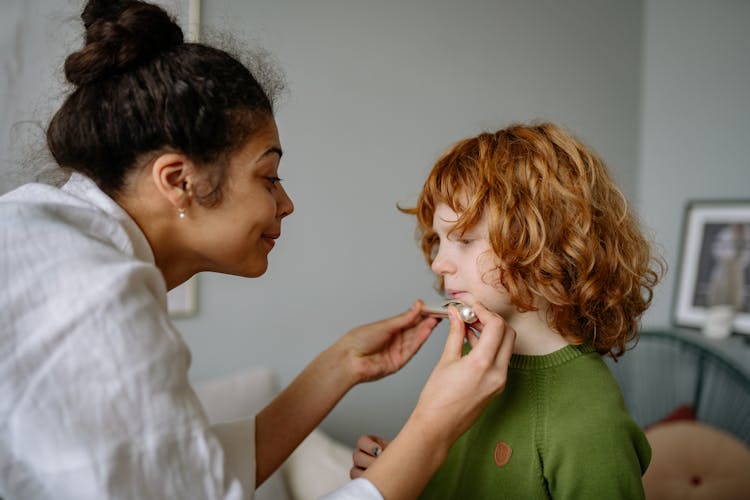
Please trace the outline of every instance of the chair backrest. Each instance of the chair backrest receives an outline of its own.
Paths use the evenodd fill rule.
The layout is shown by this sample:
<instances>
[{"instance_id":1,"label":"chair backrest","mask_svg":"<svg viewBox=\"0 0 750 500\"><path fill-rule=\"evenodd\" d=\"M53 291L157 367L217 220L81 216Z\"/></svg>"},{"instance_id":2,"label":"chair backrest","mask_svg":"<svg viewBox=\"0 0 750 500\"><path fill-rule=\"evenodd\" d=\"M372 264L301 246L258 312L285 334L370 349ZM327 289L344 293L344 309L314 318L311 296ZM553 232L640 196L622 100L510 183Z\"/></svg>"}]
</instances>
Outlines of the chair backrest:
<instances>
[{"instance_id":1,"label":"chair backrest","mask_svg":"<svg viewBox=\"0 0 750 500\"><path fill-rule=\"evenodd\" d=\"M750 375L718 349L691 336L668 331L648 331L642 333L637 345L616 362L608 361L611 371L621 386L626 403L633 418L644 428L662 420L680 406L690 405L698 420L731 433L750 445Z\"/></svg>"}]
</instances>

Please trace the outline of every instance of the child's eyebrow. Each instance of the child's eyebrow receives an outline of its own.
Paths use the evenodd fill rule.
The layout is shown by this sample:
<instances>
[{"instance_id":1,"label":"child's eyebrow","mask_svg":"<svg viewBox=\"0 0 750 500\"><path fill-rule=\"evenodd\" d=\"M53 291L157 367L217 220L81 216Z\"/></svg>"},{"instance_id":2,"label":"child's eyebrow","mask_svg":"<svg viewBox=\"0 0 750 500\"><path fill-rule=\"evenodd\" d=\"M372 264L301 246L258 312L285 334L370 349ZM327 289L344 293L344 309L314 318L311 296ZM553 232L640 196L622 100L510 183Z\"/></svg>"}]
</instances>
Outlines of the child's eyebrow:
<instances>
[{"instance_id":1,"label":"child's eyebrow","mask_svg":"<svg viewBox=\"0 0 750 500\"><path fill-rule=\"evenodd\" d=\"M453 220L449 220L441 217L437 218L442 222L446 223L447 224L455 225L458 221L458 219Z\"/></svg>"}]
</instances>

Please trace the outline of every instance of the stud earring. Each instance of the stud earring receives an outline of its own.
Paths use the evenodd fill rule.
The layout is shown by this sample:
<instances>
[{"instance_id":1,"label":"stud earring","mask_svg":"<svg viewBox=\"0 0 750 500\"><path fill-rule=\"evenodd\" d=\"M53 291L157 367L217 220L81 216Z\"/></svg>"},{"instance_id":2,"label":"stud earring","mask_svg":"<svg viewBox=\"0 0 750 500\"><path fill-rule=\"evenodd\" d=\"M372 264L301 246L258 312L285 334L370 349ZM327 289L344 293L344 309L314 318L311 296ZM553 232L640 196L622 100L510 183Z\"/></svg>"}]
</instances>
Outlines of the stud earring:
<instances>
[{"instance_id":1,"label":"stud earring","mask_svg":"<svg viewBox=\"0 0 750 500\"><path fill-rule=\"evenodd\" d=\"M186 216L184 208L180 208L179 211L179 216L178 214L179 219L185 219Z\"/></svg>"}]
</instances>

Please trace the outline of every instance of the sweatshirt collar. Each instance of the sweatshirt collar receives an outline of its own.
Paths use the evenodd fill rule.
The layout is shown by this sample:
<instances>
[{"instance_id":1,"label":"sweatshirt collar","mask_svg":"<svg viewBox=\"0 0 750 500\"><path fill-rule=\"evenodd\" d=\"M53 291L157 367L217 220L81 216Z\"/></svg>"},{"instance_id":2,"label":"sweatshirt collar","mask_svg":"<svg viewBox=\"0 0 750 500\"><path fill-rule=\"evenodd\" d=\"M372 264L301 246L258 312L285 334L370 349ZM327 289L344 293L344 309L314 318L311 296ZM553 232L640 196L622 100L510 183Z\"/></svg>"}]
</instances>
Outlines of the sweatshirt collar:
<instances>
[{"instance_id":1,"label":"sweatshirt collar","mask_svg":"<svg viewBox=\"0 0 750 500\"><path fill-rule=\"evenodd\" d=\"M568 345L554 352L544 355L522 355L516 354L512 355L509 364L510 368L529 370L535 370L549 368L560 365L573 360L584 355L596 351L590 344L583 344L581 345Z\"/></svg>"}]
</instances>

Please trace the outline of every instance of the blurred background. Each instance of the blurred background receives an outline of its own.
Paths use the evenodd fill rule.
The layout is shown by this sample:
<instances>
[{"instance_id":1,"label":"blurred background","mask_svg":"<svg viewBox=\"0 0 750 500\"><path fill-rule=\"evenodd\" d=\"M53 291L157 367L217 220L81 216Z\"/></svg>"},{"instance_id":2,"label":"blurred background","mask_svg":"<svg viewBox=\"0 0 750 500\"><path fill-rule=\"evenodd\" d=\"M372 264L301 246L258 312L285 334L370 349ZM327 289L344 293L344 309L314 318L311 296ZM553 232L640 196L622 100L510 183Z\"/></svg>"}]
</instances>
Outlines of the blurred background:
<instances>
[{"instance_id":1,"label":"blurred background","mask_svg":"<svg viewBox=\"0 0 750 500\"><path fill-rule=\"evenodd\" d=\"M437 303L434 281L414 240L414 220L395 208L413 203L435 159L456 140L518 121L551 120L562 124L601 154L671 268L642 323L649 328L670 325L683 212L688 199L748 198L750 175L750 2L743 0L462 0L317 0L201 0L200 35L210 41L223 32L251 48L261 47L272 55L287 80L287 89L276 112L284 153L280 173L297 209L284 223L282 237L271 255L269 272L257 280L213 274L199 275L196 314L176 320L194 355L190 376L197 383L247 366L262 365L275 369L282 384L288 383L317 354L353 326L404 311L416 297ZM0 4L0 93L0 194L41 175L49 163L43 152L43 129L66 91L61 70L65 55L81 45L80 0L2 0ZM333 436L351 445L361 432L393 436L408 415L443 346L446 328L443 324L408 366L389 379L356 387L321 425ZM161 1L187 25L188 1Z\"/></svg>"}]
</instances>

